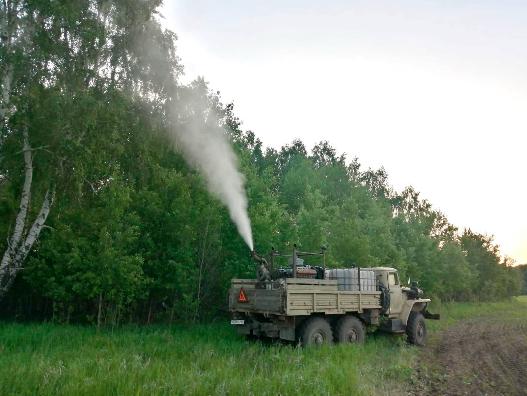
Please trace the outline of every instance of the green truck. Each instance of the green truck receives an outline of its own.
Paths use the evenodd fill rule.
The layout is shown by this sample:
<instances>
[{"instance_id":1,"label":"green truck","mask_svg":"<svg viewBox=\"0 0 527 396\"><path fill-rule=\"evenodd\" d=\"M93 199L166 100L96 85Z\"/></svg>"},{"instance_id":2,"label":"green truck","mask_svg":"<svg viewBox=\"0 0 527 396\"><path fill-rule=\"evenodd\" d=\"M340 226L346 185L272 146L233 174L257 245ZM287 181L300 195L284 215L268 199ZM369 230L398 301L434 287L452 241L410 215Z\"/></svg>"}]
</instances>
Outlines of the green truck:
<instances>
[{"instance_id":1,"label":"green truck","mask_svg":"<svg viewBox=\"0 0 527 396\"><path fill-rule=\"evenodd\" d=\"M396 268L386 267L360 268L333 270L325 269L325 249L318 253L299 252L295 247L291 255L279 254L273 250L270 255L271 268L276 257L290 257L290 267L277 269L270 268L267 260L253 253L260 263L256 279L233 279L229 293L229 309L231 313L231 322L239 333L252 337L268 337L298 342L303 346L337 343L362 343L366 338L367 328L395 333L406 333L409 343L421 346L425 345L427 333L425 319L439 319L439 315L429 314L427 307L431 300L421 297L423 293L415 282L409 287L402 286ZM302 258L308 256L323 256L323 266L303 265Z\"/></svg>"}]
</instances>

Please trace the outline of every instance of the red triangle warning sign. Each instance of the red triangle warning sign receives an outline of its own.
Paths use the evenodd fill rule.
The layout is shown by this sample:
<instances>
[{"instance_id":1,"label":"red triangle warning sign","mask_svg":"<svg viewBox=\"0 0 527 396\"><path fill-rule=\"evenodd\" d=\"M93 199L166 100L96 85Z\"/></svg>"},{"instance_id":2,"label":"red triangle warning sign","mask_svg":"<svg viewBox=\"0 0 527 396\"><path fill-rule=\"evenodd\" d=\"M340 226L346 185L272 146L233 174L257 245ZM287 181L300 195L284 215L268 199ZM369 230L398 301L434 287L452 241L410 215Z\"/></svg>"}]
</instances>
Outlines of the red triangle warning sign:
<instances>
[{"instance_id":1,"label":"red triangle warning sign","mask_svg":"<svg viewBox=\"0 0 527 396\"><path fill-rule=\"evenodd\" d=\"M243 288L240 288L238 299L238 302L243 303L249 302L248 301L247 297Z\"/></svg>"}]
</instances>

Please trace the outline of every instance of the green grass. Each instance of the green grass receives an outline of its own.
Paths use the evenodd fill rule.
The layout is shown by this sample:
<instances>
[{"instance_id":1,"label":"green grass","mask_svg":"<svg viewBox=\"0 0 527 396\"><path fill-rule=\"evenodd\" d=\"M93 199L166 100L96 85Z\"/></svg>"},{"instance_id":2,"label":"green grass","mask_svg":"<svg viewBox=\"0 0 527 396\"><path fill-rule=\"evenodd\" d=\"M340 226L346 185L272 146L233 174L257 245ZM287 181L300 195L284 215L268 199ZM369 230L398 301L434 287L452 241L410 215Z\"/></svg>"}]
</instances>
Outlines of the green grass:
<instances>
[{"instance_id":1,"label":"green grass","mask_svg":"<svg viewBox=\"0 0 527 396\"><path fill-rule=\"evenodd\" d=\"M527 295L524 295L516 297L517 300L521 302L527 303Z\"/></svg>"},{"instance_id":2,"label":"green grass","mask_svg":"<svg viewBox=\"0 0 527 396\"><path fill-rule=\"evenodd\" d=\"M402 393L410 381L418 352L417 348L407 345L402 337L379 334L370 335L364 346L336 346L318 349L301 349L291 345L274 344L270 345L245 341L228 324L218 324L189 326L127 327L114 331L106 330L97 332L94 328L48 324L31 324L1 323L0 328L0 395L59 394L84 395L143 395L188 394L202 395L217 394L318 394L356 394L360 395ZM443 316L440 322L429 321L432 334L458 320L474 316L498 313L504 317L525 317L527 310L527 298L510 302L483 304L456 304L437 306Z\"/></svg>"},{"instance_id":3,"label":"green grass","mask_svg":"<svg viewBox=\"0 0 527 396\"><path fill-rule=\"evenodd\" d=\"M441 304L433 301L428 309L432 312L437 312L441 313L441 321L427 321L428 327L432 334L437 332L450 326L456 322L462 320L480 316L487 317L491 316L497 320L527 320L527 296L517 296L508 301L498 302L462 303L457 303Z\"/></svg>"}]
</instances>

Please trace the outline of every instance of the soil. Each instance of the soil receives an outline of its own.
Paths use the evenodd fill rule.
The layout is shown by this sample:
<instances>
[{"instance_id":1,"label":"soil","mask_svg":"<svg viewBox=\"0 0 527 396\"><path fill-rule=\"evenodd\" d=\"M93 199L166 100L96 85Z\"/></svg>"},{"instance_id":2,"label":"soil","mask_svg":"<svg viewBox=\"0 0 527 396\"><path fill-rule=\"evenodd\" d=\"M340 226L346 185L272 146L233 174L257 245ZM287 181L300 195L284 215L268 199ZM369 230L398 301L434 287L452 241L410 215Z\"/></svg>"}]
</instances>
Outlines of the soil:
<instances>
[{"instance_id":1,"label":"soil","mask_svg":"<svg viewBox=\"0 0 527 396\"><path fill-rule=\"evenodd\" d=\"M441 333L423 352L414 383L413 395L502 395L506 396L527 395L527 323L518 321L509 321L504 323L502 319L490 318L479 318L459 322Z\"/></svg>"}]
</instances>

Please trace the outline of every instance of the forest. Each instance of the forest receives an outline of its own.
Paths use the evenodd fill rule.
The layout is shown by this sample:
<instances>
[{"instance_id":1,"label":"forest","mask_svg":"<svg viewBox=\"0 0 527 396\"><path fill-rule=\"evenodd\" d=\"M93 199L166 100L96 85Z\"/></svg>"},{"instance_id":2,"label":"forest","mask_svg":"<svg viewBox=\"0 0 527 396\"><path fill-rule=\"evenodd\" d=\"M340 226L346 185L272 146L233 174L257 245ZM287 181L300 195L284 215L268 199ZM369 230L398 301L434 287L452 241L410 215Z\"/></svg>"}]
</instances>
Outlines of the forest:
<instances>
[{"instance_id":1,"label":"forest","mask_svg":"<svg viewBox=\"0 0 527 396\"><path fill-rule=\"evenodd\" d=\"M303 250L314 251L326 246L328 267L396 266L404 279L418 280L428 296L445 301L495 301L527 292L527 267L514 267L511 259L503 256L491 237L470 229L459 229L412 186L397 192L390 185L387 170L362 167L360 159L340 152L323 139L313 147L307 147L300 138L280 148L268 147L256 132L244 130L232 104L223 102L217 87L209 87L205 77L183 84L184 62L178 56L176 35L159 24L160 0L94 0L54 1L3 0L0 63L1 94L0 105L0 251L3 256L0 266L0 312L3 318L110 325L127 323L198 322L224 318L227 314L227 291L232 277L254 277L255 267L249 250L233 224L225 207L208 191L202 175L183 158L173 133L191 120L204 120L212 110L233 145L245 183L256 252L289 251L295 243ZM273 104L260 110L273 117Z\"/></svg>"}]
</instances>

